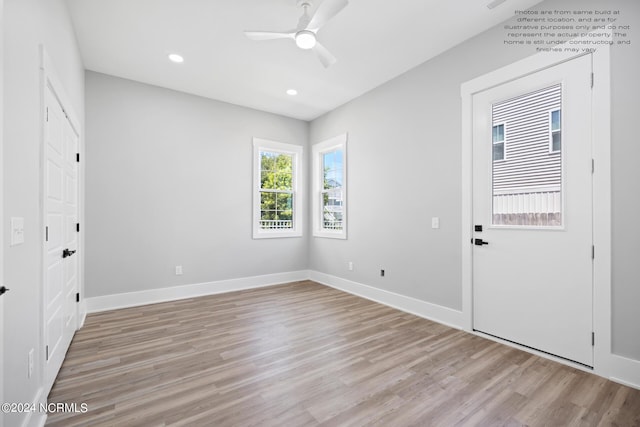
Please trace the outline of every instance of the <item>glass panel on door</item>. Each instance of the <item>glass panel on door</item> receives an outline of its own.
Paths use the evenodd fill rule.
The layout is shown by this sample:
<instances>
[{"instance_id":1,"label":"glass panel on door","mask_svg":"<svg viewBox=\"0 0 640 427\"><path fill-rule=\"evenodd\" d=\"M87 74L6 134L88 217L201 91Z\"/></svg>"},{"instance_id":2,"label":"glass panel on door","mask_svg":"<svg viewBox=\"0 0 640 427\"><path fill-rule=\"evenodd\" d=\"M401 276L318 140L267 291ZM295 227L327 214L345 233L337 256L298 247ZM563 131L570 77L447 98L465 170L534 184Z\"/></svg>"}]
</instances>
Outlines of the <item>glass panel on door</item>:
<instances>
[{"instance_id":1,"label":"glass panel on door","mask_svg":"<svg viewBox=\"0 0 640 427\"><path fill-rule=\"evenodd\" d=\"M562 113L562 85L558 84L492 104L492 225L504 227L563 227L563 193Z\"/></svg>"}]
</instances>

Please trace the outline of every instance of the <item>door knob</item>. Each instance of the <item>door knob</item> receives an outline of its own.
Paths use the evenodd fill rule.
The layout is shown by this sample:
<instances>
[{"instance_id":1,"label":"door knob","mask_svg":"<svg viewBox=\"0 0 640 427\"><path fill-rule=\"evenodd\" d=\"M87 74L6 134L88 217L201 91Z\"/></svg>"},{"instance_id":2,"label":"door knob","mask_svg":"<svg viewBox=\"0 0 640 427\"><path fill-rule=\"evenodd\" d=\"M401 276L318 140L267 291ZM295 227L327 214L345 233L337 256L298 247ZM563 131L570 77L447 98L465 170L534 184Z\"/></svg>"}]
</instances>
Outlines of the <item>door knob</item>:
<instances>
[{"instance_id":1,"label":"door knob","mask_svg":"<svg viewBox=\"0 0 640 427\"><path fill-rule=\"evenodd\" d=\"M474 244L477 246L488 245L489 243L485 241L482 240L484 239L476 238L474 240Z\"/></svg>"},{"instance_id":2,"label":"door knob","mask_svg":"<svg viewBox=\"0 0 640 427\"><path fill-rule=\"evenodd\" d=\"M64 249L62 257L64 258L68 257L72 255L77 251L75 250Z\"/></svg>"},{"instance_id":3,"label":"door knob","mask_svg":"<svg viewBox=\"0 0 640 427\"><path fill-rule=\"evenodd\" d=\"M4 294L10 290L11 289L6 288L5 286L1 286L0 289L0 296L4 295Z\"/></svg>"}]
</instances>

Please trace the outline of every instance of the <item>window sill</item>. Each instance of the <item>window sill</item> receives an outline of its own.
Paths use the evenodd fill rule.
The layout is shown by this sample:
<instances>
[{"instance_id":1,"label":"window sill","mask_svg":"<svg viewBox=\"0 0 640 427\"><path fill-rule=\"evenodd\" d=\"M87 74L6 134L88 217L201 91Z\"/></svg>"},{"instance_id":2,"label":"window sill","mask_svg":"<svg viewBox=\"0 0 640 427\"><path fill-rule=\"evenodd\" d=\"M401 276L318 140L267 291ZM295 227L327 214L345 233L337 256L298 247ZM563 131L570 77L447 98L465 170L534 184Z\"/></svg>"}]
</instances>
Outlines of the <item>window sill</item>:
<instances>
[{"instance_id":1,"label":"window sill","mask_svg":"<svg viewBox=\"0 0 640 427\"><path fill-rule=\"evenodd\" d=\"M313 237L322 238L338 239L342 240L346 240L347 238L346 231L337 232L323 231L316 231L313 233Z\"/></svg>"},{"instance_id":2,"label":"window sill","mask_svg":"<svg viewBox=\"0 0 640 427\"><path fill-rule=\"evenodd\" d=\"M302 232L298 231L284 232L258 232L253 234L253 239L259 240L262 239L285 238L297 238L302 237Z\"/></svg>"}]
</instances>

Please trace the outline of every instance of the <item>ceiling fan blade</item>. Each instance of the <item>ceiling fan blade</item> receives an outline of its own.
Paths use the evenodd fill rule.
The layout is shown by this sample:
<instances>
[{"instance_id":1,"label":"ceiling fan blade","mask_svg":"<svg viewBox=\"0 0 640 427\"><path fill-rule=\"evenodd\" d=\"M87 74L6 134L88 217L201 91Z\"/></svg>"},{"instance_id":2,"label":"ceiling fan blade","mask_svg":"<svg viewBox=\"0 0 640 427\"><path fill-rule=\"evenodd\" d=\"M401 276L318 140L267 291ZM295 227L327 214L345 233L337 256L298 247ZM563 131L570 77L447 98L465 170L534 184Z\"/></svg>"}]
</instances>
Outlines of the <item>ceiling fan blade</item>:
<instances>
[{"instance_id":1,"label":"ceiling fan blade","mask_svg":"<svg viewBox=\"0 0 640 427\"><path fill-rule=\"evenodd\" d=\"M318 7L318 8L306 28L313 31L316 31L322 27L332 18L348 5L348 0L324 0Z\"/></svg>"},{"instance_id":2,"label":"ceiling fan blade","mask_svg":"<svg viewBox=\"0 0 640 427\"><path fill-rule=\"evenodd\" d=\"M276 32L254 31L245 31L244 33L248 39L261 41L262 40L270 40L286 38L291 38L293 39L295 35L295 31L291 32Z\"/></svg>"},{"instance_id":3,"label":"ceiling fan blade","mask_svg":"<svg viewBox=\"0 0 640 427\"><path fill-rule=\"evenodd\" d=\"M326 69L337 61L337 59L323 46L319 43L316 43L312 49L316 54Z\"/></svg>"}]
</instances>

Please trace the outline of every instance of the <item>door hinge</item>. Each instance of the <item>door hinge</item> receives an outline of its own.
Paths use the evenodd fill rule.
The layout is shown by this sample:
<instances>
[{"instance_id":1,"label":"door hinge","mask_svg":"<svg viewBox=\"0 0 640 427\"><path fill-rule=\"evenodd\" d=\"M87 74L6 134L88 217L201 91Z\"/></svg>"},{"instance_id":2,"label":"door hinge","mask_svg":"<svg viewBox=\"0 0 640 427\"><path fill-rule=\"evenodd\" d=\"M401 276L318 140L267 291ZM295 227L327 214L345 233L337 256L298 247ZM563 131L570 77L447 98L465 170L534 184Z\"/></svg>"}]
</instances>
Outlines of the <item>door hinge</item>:
<instances>
[{"instance_id":1,"label":"door hinge","mask_svg":"<svg viewBox=\"0 0 640 427\"><path fill-rule=\"evenodd\" d=\"M80 225L78 222L76 225L76 231L79 232L80 232Z\"/></svg>"},{"instance_id":2,"label":"door hinge","mask_svg":"<svg viewBox=\"0 0 640 427\"><path fill-rule=\"evenodd\" d=\"M591 163L592 165L592 175L595 171L595 161L593 158Z\"/></svg>"},{"instance_id":3,"label":"door hinge","mask_svg":"<svg viewBox=\"0 0 640 427\"><path fill-rule=\"evenodd\" d=\"M46 109L46 122L48 122L49 114L48 115L49 111L48 106Z\"/></svg>"},{"instance_id":4,"label":"door hinge","mask_svg":"<svg viewBox=\"0 0 640 427\"><path fill-rule=\"evenodd\" d=\"M592 332L591 336L592 340L591 339L592 343L592 346L595 346L595 332Z\"/></svg>"},{"instance_id":5,"label":"door hinge","mask_svg":"<svg viewBox=\"0 0 640 427\"><path fill-rule=\"evenodd\" d=\"M591 88L595 87L594 86L594 74L592 71L591 76Z\"/></svg>"},{"instance_id":6,"label":"door hinge","mask_svg":"<svg viewBox=\"0 0 640 427\"><path fill-rule=\"evenodd\" d=\"M595 247L596 246L592 245L592 259L595 259Z\"/></svg>"},{"instance_id":7,"label":"door hinge","mask_svg":"<svg viewBox=\"0 0 640 427\"><path fill-rule=\"evenodd\" d=\"M79 162L80 162L80 153L76 153L76 161Z\"/></svg>"},{"instance_id":8,"label":"door hinge","mask_svg":"<svg viewBox=\"0 0 640 427\"><path fill-rule=\"evenodd\" d=\"M46 226L45 231L45 241L48 242L49 234L48 226Z\"/></svg>"},{"instance_id":9,"label":"door hinge","mask_svg":"<svg viewBox=\"0 0 640 427\"><path fill-rule=\"evenodd\" d=\"M49 358L49 347L47 344L46 349L46 359L48 362Z\"/></svg>"},{"instance_id":10,"label":"door hinge","mask_svg":"<svg viewBox=\"0 0 640 427\"><path fill-rule=\"evenodd\" d=\"M76 302L79 303L80 301L80 294L78 293L76 293Z\"/></svg>"}]
</instances>

